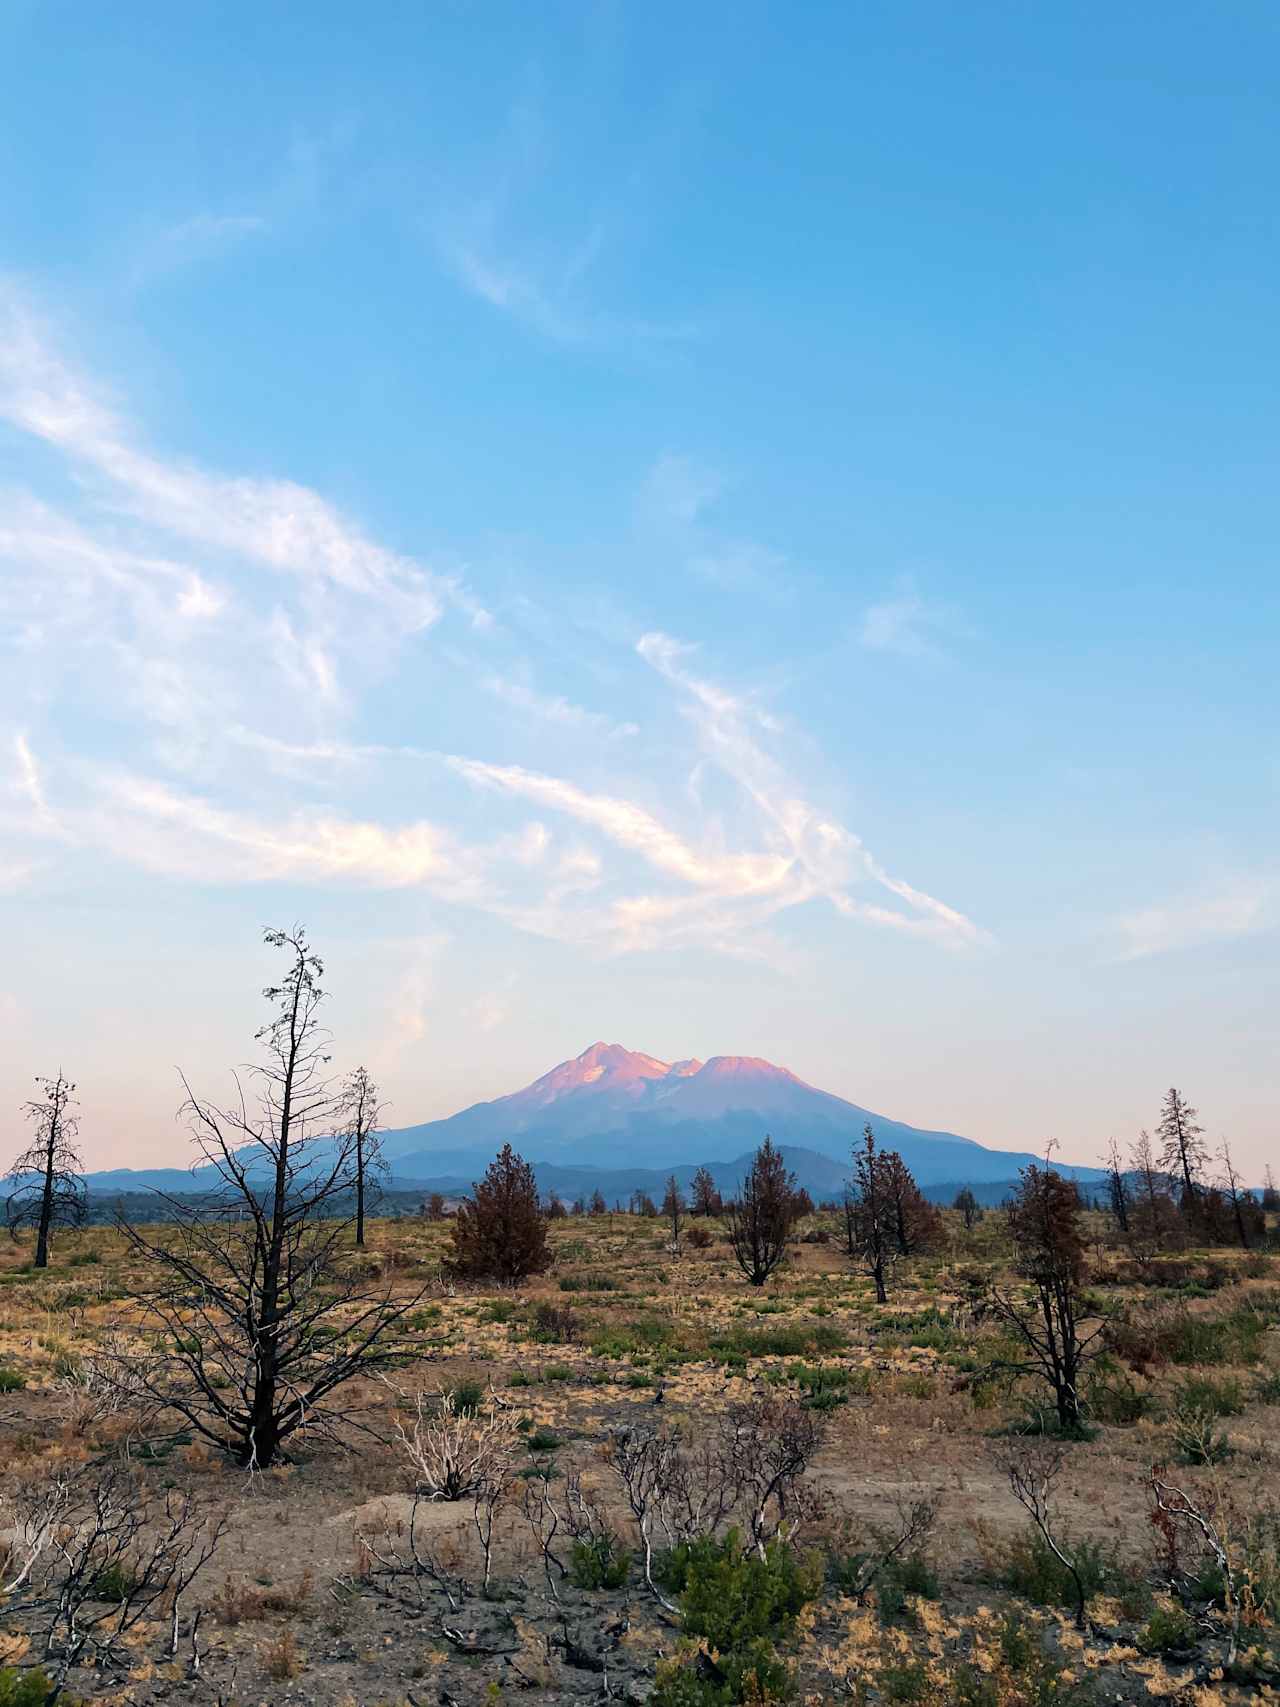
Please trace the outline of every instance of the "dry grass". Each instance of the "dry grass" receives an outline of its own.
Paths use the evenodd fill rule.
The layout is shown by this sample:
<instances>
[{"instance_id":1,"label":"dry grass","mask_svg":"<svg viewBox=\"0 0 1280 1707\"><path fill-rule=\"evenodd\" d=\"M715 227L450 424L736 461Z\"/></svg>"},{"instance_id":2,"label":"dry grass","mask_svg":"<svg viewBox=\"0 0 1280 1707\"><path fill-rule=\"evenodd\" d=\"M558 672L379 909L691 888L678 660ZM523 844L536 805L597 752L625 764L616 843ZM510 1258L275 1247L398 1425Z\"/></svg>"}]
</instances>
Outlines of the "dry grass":
<instances>
[{"instance_id":1,"label":"dry grass","mask_svg":"<svg viewBox=\"0 0 1280 1707\"><path fill-rule=\"evenodd\" d=\"M5 1484L125 1450L152 1486L196 1490L228 1512L228 1533L202 1594L217 1647L194 1674L180 1656L149 1679L163 1633L139 1657L129 1699L145 1704L173 1686L173 1666L211 1701L244 1661L302 1702L401 1702L408 1691L469 1706L520 1689L532 1702L599 1698L600 1677L571 1660L576 1648L602 1653L637 1702L653 1687L653 1655L676 1640L635 1586L577 1597L566 1648L559 1615L547 1616L541 1556L519 1503L529 1475L582 1474L620 1537L631 1531L596 1454L611 1428L677 1422L692 1435L729 1404L772 1392L815 1407L826 1427L815 1475L825 1512L810 1535L834 1548L841 1523L865 1535L914 1497L934 1500L940 1513L930 1555L942 1597L851 1607L834 1583L802 1617L790 1654L799 1701L960 1701L961 1670L979 1656L995 1703L1041 1700L1013 1663L1006 1619L1016 1613L1084 1692L1080 1700L1252 1700L1272 1684L1215 1682L1218 1695L1189 1693L1197 1661L1142 1648L1139 1637L1160 1604L1112 1585L1101 1599L1107 1634L1077 1645L1063 1607L1032 1604L1004 1584L1023 1519L992 1457L992 1435L1027 1415L1035 1385L1017 1377L974 1378L1008 1349L978 1302L984 1280L1007 1268L999 1217L990 1215L967 1235L950 1214L946 1251L903 1265L883 1309L815 1219L767 1288L745 1286L718 1231L673 1255L655 1223L619 1216L565 1220L553 1226L554 1270L517 1291L460 1290L439 1279L449 1226L407 1220L372 1224L370 1252L351 1255L407 1294L428 1285L430 1298L400 1325L401 1366L388 1381L355 1382L349 1456L301 1440L296 1461L249 1483L202 1441L140 1442L128 1418L92 1404L85 1375L104 1348L143 1344L130 1295L142 1277L119 1234L103 1227L61 1237L47 1273L30 1272L21 1245L0 1252L0 1387ZM1142 1266L1108 1244L1099 1218L1092 1290L1106 1311L1124 1316L1132 1368L1117 1359L1092 1390L1099 1436L1068 1451L1060 1500L1063 1528L1140 1577L1154 1562L1145 1480L1152 1463L1175 1460L1178 1403L1223 1404L1212 1425L1226 1448L1211 1470L1220 1509L1247 1517L1280 1498L1278 1467L1280 1260L1228 1252L1190 1252ZM467 1599L456 1617L419 1582L415 1604L386 1600L375 1554L407 1545L408 1531L446 1577L475 1577L480 1553L468 1499L414 1519L394 1424L418 1394L466 1391L518 1426L513 1489L494 1515L494 1601ZM1275 1634L1263 1616L1254 1633L1268 1644Z\"/></svg>"}]
</instances>

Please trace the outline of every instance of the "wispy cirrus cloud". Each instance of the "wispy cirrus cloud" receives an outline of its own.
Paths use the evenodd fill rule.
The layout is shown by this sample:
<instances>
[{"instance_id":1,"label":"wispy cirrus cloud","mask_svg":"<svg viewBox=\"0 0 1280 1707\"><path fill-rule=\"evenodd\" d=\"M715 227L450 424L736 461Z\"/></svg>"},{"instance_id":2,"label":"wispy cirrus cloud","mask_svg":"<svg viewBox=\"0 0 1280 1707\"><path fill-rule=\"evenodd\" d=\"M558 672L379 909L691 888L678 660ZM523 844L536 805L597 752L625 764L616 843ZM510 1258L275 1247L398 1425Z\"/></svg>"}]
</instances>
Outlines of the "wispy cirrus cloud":
<instances>
[{"instance_id":1,"label":"wispy cirrus cloud","mask_svg":"<svg viewBox=\"0 0 1280 1707\"><path fill-rule=\"evenodd\" d=\"M917 591L910 577L902 580L894 593L870 605L863 614L858 634L861 645L871 651L886 652L913 659L940 655L945 640L965 634L966 626L954 608L941 601L927 598Z\"/></svg>"},{"instance_id":2,"label":"wispy cirrus cloud","mask_svg":"<svg viewBox=\"0 0 1280 1707\"><path fill-rule=\"evenodd\" d=\"M520 712L561 727L597 733L609 737L630 737L639 733L639 726L633 722L621 722L603 713L592 711L571 702L564 695L544 695L522 681L491 673L482 677L481 684L484 690Z\"/></svg>"},{"instance_id":3,"label":"wispy cirrus cloud","mask_svg":"<svg viewBox=\"0 0 1280 1707\"><path fill-rule=\"evenodd\" d=\"M771 922L787 911L825 896L844 917L924 931L950 943L977 936L963 916L880 868L846 829L812 805L770 751L781 728L761 707L690 670L689 651L663 634L646 635L638 653L663 681L678 689L691 717L697 761L737 783L745 808L731 828L699 796L671 787L665 751L655 773L635 720L539 690L531 659L513 654L514 632L495 631L483 604L458 580L384 546L319 492L290 480L217 472L156 451L115 402L64 356L50 331L17 292L0 299L0 419L41 445L53 461L56 498L20 488L0 507L0 639L11 666L0 692L34 707L0 780L0 864L11 887L58 861L103 857L178 881L414 891L446 906L479 910L520 930L613 953L699 945L724 954L778 958ZM468 728L468 697L495 699L515 712L511 732L541 763L436 749L441 727ZM704 515L718 482L695 466L673 460L658 471L655 501L688 546L708 543ZM440 679L421 689L422 653L413 651L440 621L460 619L480 640L474 654L438 649L455 701L435 725ZM67 701L111 734L79 753L50 719L41 750L33 713ZM590 677L632 687L653 679L635 669L630 639ZM363 704L394 683L381 717L365 729ZM609 742L606 786L574 774L580 764L598 775ZM873 903L857 891L871 883L901 905ZM597 636L599 646L619 648L615 631Z\"/></svg>"},{"instance_id":4,"label":"wispy cirrus cloud","mask_svg":"<svg viewBox=\"0 0 1280 1707\"><path fill-rule=\"evenodd\" d=\"M443 602L454 602L479 626L488 620L488 614L455 578L435 575L410 559L377 544L316 491L291 480L231 476L207 472L192 463L160 458L141 447L125 422L61 356L48 330L11 285L0 291L0 418L58 449L107 482L103 502L182 540L228 552L281 573L377 601L403 632L415 632L438 620Z\"/></svg>"},{"instance_id":5,"label":"wispy cirrus cloud","mask_svg":"<svg viewBox=\"0 0 1280 1707\"><path fill-rule=\"evenodd\" d=\"M1280 929L1280 875L1274 872L1256 872L1222 879L1174 898L1121 915L1112 922L1112 935L1119 945L1112 958L1124 961L1137 960L1161 954L1194 949Z\"/></svg>"},{"instance_id":6,"label":"wispy cirrus cloud","mask_svg":"<svg viewBox=\"0 0 1280 1707\"><path fill-rule=\"evenodd\" d=\"M732 481L720 470L686 454L664 451L653 463L641 485L638 502L639 518L667 550L677 554L689 572L725 591L750 594L772 603L788 596L794 571L786 555L755 540L739 537L713 524L714 508L731 489Z\"/></svg>"},{"instance_id":7,"label":"wispy cirrus cloud","mask_svg":"<svg viewBox=\"0 0 1280 1707\"><path fill-rule=\"evenodd\" d=\"M826 896L842 914L892 928L930 935L954 947L981 941L983 932L961 912L887 872L864 847L859 837L804 798L780 764L761 747L757 732L777 730L772 718L740 697L693 673L687 665L694 649L660 632L643 635L636 646L641 657L686 695L707 756L740 785L754 803L773 838L788 854L794 868L804 873L813 893ZM869 880L906 902L906 911L877 906L849 893L852 887Z\"/></svg>"}]
</instances>

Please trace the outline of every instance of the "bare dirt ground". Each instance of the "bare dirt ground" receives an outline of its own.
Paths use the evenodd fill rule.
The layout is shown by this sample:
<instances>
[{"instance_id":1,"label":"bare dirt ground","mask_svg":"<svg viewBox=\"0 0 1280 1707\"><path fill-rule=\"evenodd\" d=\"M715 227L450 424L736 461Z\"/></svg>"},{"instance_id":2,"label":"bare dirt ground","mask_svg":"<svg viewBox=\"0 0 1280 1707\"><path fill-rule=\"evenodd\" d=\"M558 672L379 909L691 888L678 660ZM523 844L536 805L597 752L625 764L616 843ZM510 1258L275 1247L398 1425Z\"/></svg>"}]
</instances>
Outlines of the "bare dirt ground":
<instances>
[{"instance_id":1,"label":"bare dirt ground","mask_svg":"<svg viewBox=\"0 0 1280 1707\"><path fill-rule=\"evenodd\" d=\"M47 1273L30 1272L23 1246L0 1252L1 1492L8 1498L50 1472L124 1460L141 1496L185 1491L227 1522L217 1554L185 1598L175 1655L165 1619L139 1629L106 1667L76 1671L68 1687L86 1701L338 1705L647 1700L659 1661L680 1646L680 1620L657 1603L634 1564L623 1586L593 1589L549 1577L520 1501L530 1480L581 1473L629 1550L636 1536L601 1447L619 1426L678 1426L693 1440L730 1406L764 1394L813 1397L812 1371L836 1372L812 1475L816 1508L796 1543L824 1549L828 1563L865 1548L912 1502L930 1499L938 1515L915 1578L894 1596L881 1587L851 1599L834 1570L784 1648L798 1702L955 1701L990 1707L1057 1701L1216 1703L1280 1698L1264 1667L1246 1684L1213 1676L1221 1618L1209 1602L1194 1651L1154 1647L1146 1635L1164 1597L1146 1479L1153 1463L1177 1463L1172 1430L1187 1381L1209 1378L1231 1402L1221 1463L1177 1470L1211 1489L1225 1520L1241 1531L1279 1503L1280 1259L1189 1252L1154 1286L1105 1252L1098 1265L1124 1284L1095 1287L1106 1308L1161 1320L1260 1312L1266 1322L1244 1364L1157 1362L1139 1374L1115 1365L1105 1382L1133 1398L1099 1406L1097 1438L1068 1446L1056 1491L1061 1535L1095 1543L1108 1567L1084 1637L1074 1631L1068 1605L1038 1603L1014 1568L1029 1525L996 1458L1010 1421L1025 1416L1034 1381L971 1379L1000 1347L974 1301L975 1277L1001 1262L998 1216L968 1234L948 1217L948 1251L901 1266L883 1309L817 1217L773 1282L758 1290L743 1282L722 1239L674 1254L654 1221L607 1215L555 1224L555 1269L518 1291L453 1289L439 1277L448 1228L410 1220L374 1223L369 1242L398 1291L427 1293L406 1324L403 1361L387 1378L352 1384L347 1449L302 1438L289 1463L248 1478L196 1440L147 1446L120 1417L94 1422L77 1403L77 1363L132 1322L130 1262L119 1234L100 1228L61 1237ZM480 1592L482 1555L469 1500L415 1506L413 1470L393 1437L415 1394L465 1390L469 1384L521 1429L523 1460L497 1524L490 1594ZM1016 1682L1004 1660L1011 1614L1051 1659L1049 1680ZM443 1577L393 1577L378 1563L404 1547L411 1520ZM0 1604L0 1660L31 1661L41 1633ZM538 1305L569 1309L558 1344L539 1336ZM954 1668L967 1660L988 1693L959 1693ZM1276 1631L1259 1611L1247 1640L1273 1647Z\"/></svg>"}]
</instances>

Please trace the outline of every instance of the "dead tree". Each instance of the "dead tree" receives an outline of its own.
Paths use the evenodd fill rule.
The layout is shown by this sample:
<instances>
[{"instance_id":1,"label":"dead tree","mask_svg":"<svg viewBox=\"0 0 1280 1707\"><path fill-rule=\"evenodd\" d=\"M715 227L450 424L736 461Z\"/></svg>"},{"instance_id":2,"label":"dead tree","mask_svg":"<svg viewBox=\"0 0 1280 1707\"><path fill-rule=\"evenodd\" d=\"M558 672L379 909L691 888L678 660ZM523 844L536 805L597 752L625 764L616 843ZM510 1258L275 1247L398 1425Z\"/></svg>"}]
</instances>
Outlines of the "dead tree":
<instances>
[{"instance_id":1,"label":"dead tree","mask_svg":"<svg viewBox=\"0 0 1280 1707\"><path fill-rule=\"evenodd\" d=\"M36 1230L35 1268L47 1268L51 1233L56 1226L82 1226L87 1212L82 1162L75 1145L78 1117L73 1113L75 1085L60 1072L53 1078L36 1078L41 1094L22 1106L36 1131L31 1145L15 1159L9 1174L18 1187L6 1199L6 1218L11 1236L16 1238L21 1227L33 1225Z\"/></svg>"},{"instance_id":2,"label":"dead tree","mask_svg":"<svg viewBox=\"0 0 1280 1707\"><path fill-rule=\"evenodd\" d=\"M897 1505L898 1523L892 1526L878 1526L870 1532L874 1545L860 1550L850 1562L855 1567L851 1579L844 1582L844 1591L859 1604L863 1604L868 1593L890 1564L903 1553L921 1548L931 1536L937 1520L937 1501L929 1496L922 1495L913 1499L899 1501Z\"/></svg>"},{"instance_id":3,"label":"dead tree","mask_svg":"<svg viewBox=\"0 0 1280 1707\"><path fill-rule=\"evenodd\" d=\"M975 1195L970 1187L966 1185L960 1189L953 1201L952 1208L960 1213L966 1231L971 1230L983 1216L983 1211Z\"/></svg>"},{"instance_id":4,"label":"dead tree","mask_svg":"<svg viewBox=\"0 0 1280 1707\"><path fill-rule=\"evenodd\" d=\"M508 1481L519 1436L513 1414L492 1404L483 1411L459 1409L451 1393L432 1398L420 1393L416 1395L412 1418L396 1420L396 1440L414 1472L415 1492L429 1501L455 1501L475 1496L481 1489Z\"/></svg>"},{"instance_id":5,"label":"dead tree","mask_svg":"<svg viewBox=\"0 0 1280 1707\"><path fill-rule=\"evenodd\" d=\"M1209 1157L1203 1138L1203 1128L1197 1124L1197 1112L1175 1088L1171 1088L1165 1098L1157 1131L1161 1143L1160 1164L1166 1172L1182 1183L1182 1211L1193 1224L1201 1218L1201 1195Z\"/></svg>"},{"instance_id":6,"label":"dead tree","mask_svg":"<svg viewBox=\"0 0 1280 1707\"><path fill-rule=\"evenodd\" d=\"M1175 1205L1169 1191L1169 1182L1156 1157L1150 1133L1144 1129L1130 1147L1130 1171L1134 1183L1133 1200L1129 1211L1130 1228L1128 1238L1130 1249L1139 1261L1145 1261L1161 1250L1178 1231L1178 1219Z\"/></svg>"},{"instance_id":7,"label":"dead tree","mask_svg":"<svg viewBox=\"0 0 1280 1707\"><path fill-rule=\"evenodd\" d=\"M342 1092L346 1129L350 1145L355 1201L355 1244L359 1249L365 1246L366 1203L375 1189L375 1176L386 1176L390 1171L382 1153L378 1131L383 1110L377 1087L364 1066L359 1066L347 1077Z\"/></svg>"},{"instance_id":8,"label":"dead tree","mask_svg":"<svg viewBox=\"0 0 1280 1707\"><path fill-rule=\"evenodd\" d=\"M733 1253L741 1271L752 1285L763 1285L782 1261L795 1212L795 1176L787 1171L782 1156L768 1136L756 1154L736 1198L728 1204L728 1233Z\"/></svg>"},{"instance_id":9,"label":"dead tree","mask_svg":"<svg viewBox=\"0 0 1280 1707\"><path fill-rule=\"evenodd\" d=\"M1042 1440L1023 1440L1008 1445L995 1456L1008 1477L1011 1492L1027 1512L1046 1546L1071 1578L1075 1600L1074 1617L1077 1630L1085 1631L1087 1611L1087 1589L1075 1555L1065 1547L1056 1532L1056 1517L1053 1501L1053 1486L1064 1465L1063 1449Z\"/></svg>"},{"instance_id":10,"label":"dead tree","mask_svg":"<svg viewBox=\"0 0 1280 1707\"><path fill-rule=\"evenodd\" d=\"M1113 1136L1109 1141L1106 1165L1106 1188L1109 1207L1119 1232L1125 1239L1129 1236L1131 1228L1131 1193L1125 1169L1122 1164L1117 1141Z\"/></svg>"},{"instance_id":11,"label":"dead tree","mask_svg":"<svg viewBox=\"0 0 1280 1707\"><path fill-rule=\"evenodd\" d=\"M847 1251L863 1268L873 1282L877 1304L887 1303L886 1275L902 1254L898 1239L897 1217L890 1177L890 1157L877 1152L873 1129L869 1123L865 1125L862 1146L853 1153L854 1174L844 1196Z\"/></svg>"},{"instance_id":12,"label":"dead tree","mask_svg":"<svg viewBox=\"0 0 1280 1707\"><path fill-rule=\"evenodd\" d=\"M41 1664L49 1668L55 1700L73 1665L124 1660L143 1632L140 1627L163 1611L170 1630L168 1653L176 1654L182 1598L214 1554L226 1524L206 1517L194 1501L171 1490L162 1500L140 1497L136 1481L122 1470L86 1467L22 1490L6 1506L9 1548L3 1583L7 1620L20 1622L36 1636Z\"/></svg>"},{"instance_id":13,"label":"dead tree","mask_svg":"<svg viewBox=\"0 0 1280 1707\"><path fill-rule=\"evenodd\" d=\"M679 1449L679 1437L675 1431L627 1427L613 1434L606 1449L606 1460L621 1482L640 1541L644 1581L653 1598L670 1614L678 1610L660 1591L653 1578L653 1539L671 1480L672 1466Z\"/></svg>"},{"instance_id":14,"label":"dead tree","mask_svg":"<svg viewBox=\"0 0 1280 1707\"><path fill-rule=\"evenodd\" d=\"M724 1460L745 1515L751 1542L761 1560L773 1541L790 1541L803 1521L813 1513L804 1478L822 1439L823 1428L816 1412L794 1401L767 1397L730 1408L719 1427Z\"/></svg>"},{"instance_id":15,"label":"dead tree","mask_svg":"<svg viewBox=\"0 0 1280 1707\"><path fill-rule=\"evenodd\" d=\"M1193 1489L1183 1489L1165 1480L1163 1469L1155 1466L1150 1473L1148 1484L1153 1503L1152 1517L1156 1527L1164 1536L1172 1558L1180 1554L1179 1539L1183 1534L1191 1537L1202 1554L1213 1560L1220 1576L1228 1632L1222 1668L1229 1674L1236 1661L1242 1612L1240 1585L1226 1531L1217 1511L1215 1497Z\"/></svg>"},{"instance_id":16,"label":"dead tree","mask_svg":"<svg viewBox=\"0 0 1280 1707\"><path fill-rule=\"evenodd\" d=\"M251 1470L269 1467L298 1429L332 1432L345 1415L330 1399L351 1377L379 1369L395 1355L387 1334L422 1294L394 1302L389 1285L369 1284L349 1261L350 1220L339 1212L352 1198L354 1137L344 1128L342 1095L325 1076L329 1038L319 1021L322 967L301 929L267 931L265 941L288 955L289 969L281 984L263 992L275 1014L257 1034L266 1063L245 1069L254 1098L238 1076L236 1101L225 1109L189 1093L185 1108L200 1158L212 1172L213 1187L197 1198L165 1197L174 1228L161 1240L125 1222L129 1243L156 1276L139 1299L163 1347L132 1370L159 1411L175 1412L196 1432Z\"/></svg>"},{"instance_id":17,"label":"dead tree","mask_svg":"<svg viewBox=\"0 0 1280 1707\"><path fill-rule=\"evenodd\" d=\"M718 1215L722 1212L722 1202L713 1177L708 1167L701 1165L694 1174L691 1184L691 1208L693 1215L703 1217Z\"/></svg>"},{"instance_id":18,"label":"dead tree","mask_svg":"<svg viewBox=\"0 0 1280 1707\"><path fill-rule=\"evenodd\" d=\"M1222 1170L1220 1188L1225 1206L1229 1210L1236 1237L1244 1250L1251 1250L1253 1241L1251 1236L1260 1237L1265 1233L1265 1221L1256 1198L1242 1183L1235 1166L1228 1141L1223 1139L1220 1154Z\"/></svg>"},{"instance_id":19,"label":"dead tree","mask_svg":"<svg viewBox=\"0 0 1280 1707\"><path fill-rule=\"evenodd\" d=\"M672 1248L678 1248L686 1208L684 1196L674 1173L668 1178L661 1210L670 1227Z\"/></svg>"},{"instance_id":20,"label":"dead tree","mask_svg":"<svg viewBox=\"0 0 1280 1707\"><path fill-rule=\"evenodd\" d=\"M1027 1354L1021 1362L1001 1366L1041 1376L1052 1389L1060 1432L1071 1435L1079 1434L1083 1424L1080 1393L1082 1371L1101 1348L1102 1322L1084 1328L1082 1293L1085 1277L1084 1244L1079 1224L1080 1204L1075 1185L1049 1166L1032 1164L1022 1170L1020 1186L1008 1209L1008 1223L1015 1250L1015 1272L1030 1288L1029 1300L993 1285L988 1295L990 1305Z\"/></svg>"}]
</instances>

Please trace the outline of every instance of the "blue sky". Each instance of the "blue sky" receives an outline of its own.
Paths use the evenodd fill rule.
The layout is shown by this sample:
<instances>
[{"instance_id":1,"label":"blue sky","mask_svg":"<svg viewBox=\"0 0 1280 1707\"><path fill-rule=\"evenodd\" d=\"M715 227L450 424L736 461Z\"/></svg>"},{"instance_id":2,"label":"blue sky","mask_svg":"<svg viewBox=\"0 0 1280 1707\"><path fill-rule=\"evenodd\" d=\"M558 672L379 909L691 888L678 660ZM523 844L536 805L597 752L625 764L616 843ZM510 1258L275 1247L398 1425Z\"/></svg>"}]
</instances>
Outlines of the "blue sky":
<instances>
[{"instance_id":1,"label":"blue sky","mask_svg":"<svg viewBox=\"0 0 1280 1707\"><path fill-rule=\"evenodd\" d=\"M1256 1171L1273 1150L1280 883L1277 742L1277 16L1270 6L530 5L79 7L12 2L0 8L0 825L0 1104L16 1108L33 1073L64 1067L79 1079L92 1162L178 1160L176 1065L214 1091L251 1048L265 924L303 918L329 959L338 1063L367 1060L404 1125L510 1089L600 1036L668 1057L754 1052L891 1116L1021 1148L1054 1136L1080 1161L1149 1123L1175 1081Z\"/></svg>"}]
</instances>

